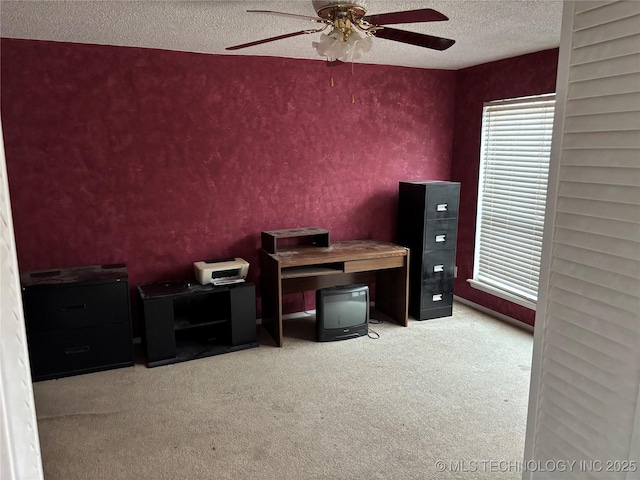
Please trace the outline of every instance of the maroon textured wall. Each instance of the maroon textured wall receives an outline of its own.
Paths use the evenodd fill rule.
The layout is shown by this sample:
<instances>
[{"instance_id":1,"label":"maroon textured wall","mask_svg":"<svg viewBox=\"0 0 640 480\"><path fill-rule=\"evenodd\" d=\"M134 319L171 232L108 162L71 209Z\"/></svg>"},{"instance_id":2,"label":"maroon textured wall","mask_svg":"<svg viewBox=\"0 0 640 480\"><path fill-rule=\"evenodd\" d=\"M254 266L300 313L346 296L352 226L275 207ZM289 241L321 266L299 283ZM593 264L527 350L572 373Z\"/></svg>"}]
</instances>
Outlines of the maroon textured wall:
<instances>
[{"instance_id":1,"label":"maroon textured wall","mask_svg":"<svg viewBox=\"0 0 640 480\"><path fill-rule=\"evenodd\" d=\"M461 191L457 255L458 275L455 285L456 295L531 325L533 325L535 316L534 311L483 292L471 287L466 280L472 278L475 236L475 229L481 134L482 113L483 103L488 101L555 92L558 50L554 49L472 67L458 71L455 116L452 180L461 182Z\"/></svg>"},{"instance_id":2,"label":"maroon textured wall","mask_svg":"<svg viewBox=\"0 0 640 480\"><path fill-rule=\"evenodd\" d=\"M329 69L320 61L207 55L146 49L2 39L1 109L19 265L24 270L118 262L128 264L131 284L192 276L192 261L239 255L251 263L250 280L258 282L259 231L300 226L318 226L329 229L333 240L368 238L394 240L398 181L450 178L456 72L355 64L354 77L349 66ZM356 104L350 104L351 87L356 93ZM333 74L336 86L328 86Z\"/></svg>"}]
</instances>

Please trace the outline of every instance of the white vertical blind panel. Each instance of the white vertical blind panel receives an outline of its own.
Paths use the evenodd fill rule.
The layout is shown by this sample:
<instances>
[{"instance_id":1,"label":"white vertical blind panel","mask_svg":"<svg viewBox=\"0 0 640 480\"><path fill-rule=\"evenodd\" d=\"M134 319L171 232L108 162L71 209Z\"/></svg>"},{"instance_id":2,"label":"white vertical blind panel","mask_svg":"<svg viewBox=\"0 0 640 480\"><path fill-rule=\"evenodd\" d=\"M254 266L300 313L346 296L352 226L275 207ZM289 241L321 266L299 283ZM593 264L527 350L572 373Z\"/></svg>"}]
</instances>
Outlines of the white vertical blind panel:
<instances>
[{"instance_id":1,"label":"white vertical blind panel","mask_svg":"<svg viewBox=\"0 0 640 480\"><path fill-rule=\"evenodd\" d=\"M640 2L575 2L573 35L559 171L548 289L545 308L543 341L532 455L535 460L582 460L619 461L638 461L638 452L634 451L640 386L640 40ZM607 471L535 472L529 478L640 479L640 465L635 472L619 468Z\"/></svg>"}]
</instances>

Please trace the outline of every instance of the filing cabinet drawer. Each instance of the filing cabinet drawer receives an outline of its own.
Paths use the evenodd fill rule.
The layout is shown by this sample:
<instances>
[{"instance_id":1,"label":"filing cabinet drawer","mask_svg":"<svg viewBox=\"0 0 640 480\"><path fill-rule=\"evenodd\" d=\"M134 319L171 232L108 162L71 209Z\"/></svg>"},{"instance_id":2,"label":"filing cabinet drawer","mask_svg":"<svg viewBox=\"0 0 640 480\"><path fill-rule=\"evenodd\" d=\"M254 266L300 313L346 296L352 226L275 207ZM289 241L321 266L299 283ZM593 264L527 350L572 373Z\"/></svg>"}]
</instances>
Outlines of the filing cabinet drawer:
<instances>
[{"instance_id":1,"label":"filing cabinet drawer","mask_svg":"<svg viewBox=\"0 0 640 480\"><path fill-rule=\"evenodd\" d=\"M427 309L422 309L420 312L420 320L426 320L452 316L453 311L453 307L452 303L448 303L450 304Z\"/></svg>"},{"instance_id":2,"label":"filing cabinet drawer","mask_svg":"<svg viewBox=\"0 0 640 480\"><path fill-rule=\"evenodd\" d=\"M429 186L427 193L427 199L425 207L426 215L427 220L447 218L457 218L459 206L459 185L444 184L442 185L435 184Z\"/></svg>"},{"instance_id":3,"label":"filing cabinet drawer","mask_svg":"<svg viewBox=\"0 0 640 480\"><path fill-rule=\"evenodd\" d=\"M79 373L83 373L133 364L133 350L130 327L129 323L123 323L97 327L83 328L65 331L32 334L28 336L30 358L33 380L44 380Z\"/></svg>"},{"instance_id":4,"label":"filing cabinet drawer","mask_svg":"<svg viewBox=\"0 0 640 480\"><path fill-rule=\"evenodd\" d=\"M26 329L30 333L39 333L48 332L128 321L129 317L128 294L128 282L115 282L108 284L61 286L48 288L26 288L23 293L25 316L28 320Z\"/></svg>"},{"instance_id":5,"label":"filing cabinet drawer","mask_svg":"<svg viewBox=\"0 0 640 480\"><path fill-rule=\"evenodd\" d=\"M453 300L454 282L453 277L448 279L445 279L423 282L422 297L422 302L421 309L427 309L452 305Z\"/></svg>"},{"instance_id":6,"label":"filing cabinet drawer","mask_svg":"<svg viewBox=\"0 0 640 480\"><path fill-rule=\"evenodd\" d=\"M426 250L455 249L457 240L457 219L444 219L440 220L429 220L426 222L424 247Z\"/></svg>"},{"instance_id":7,"label":"filing cabinet drawer","mask_svg":"<svg viewBox=\"0 0 640 480\"><path fill-rule=\"evenodd\" d=\"M423 269L422 276L423 281L430 281L445 278L450 278L454 277L455 259L455 249L448 249L446 250L433 250L425 251L423 256L422 265Z\"/></svg>"}]
</instances>

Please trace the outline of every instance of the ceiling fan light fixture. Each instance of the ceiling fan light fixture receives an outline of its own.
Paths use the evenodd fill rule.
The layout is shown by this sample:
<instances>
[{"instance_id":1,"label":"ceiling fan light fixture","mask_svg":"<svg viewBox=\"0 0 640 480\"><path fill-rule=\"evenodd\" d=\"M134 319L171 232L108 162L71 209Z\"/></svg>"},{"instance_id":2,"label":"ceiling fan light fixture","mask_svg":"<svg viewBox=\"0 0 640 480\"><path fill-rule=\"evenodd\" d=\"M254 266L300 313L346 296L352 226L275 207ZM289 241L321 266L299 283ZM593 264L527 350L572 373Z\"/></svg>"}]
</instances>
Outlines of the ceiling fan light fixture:
<instances>
[{"instance_id":1,"label":"ceiling fan light fixture","mask_svg":"<svg viewBox=\"0 0 640 480\"><path fill-rule=\"evenodd\" d=\"M372 42L372 35L378 27L371 25L363 19L366 12L366 1L358 0L337 1L333 0L313 0L313 4L319 18L327 25L332 27L332 31L328 34L322 34L319 42L313 42L312 44L319 54L331 61L339 60L345 62L349 62L362 57L364 53L370 50ZM364 38L359 32L365 33Z\"/></svg>"},{"instance_id":2,"label":"ceiling fan light fixture","mask_svg":"<svg viewBox=\"0 0 640 480\"><path fill-rule=\"evenodd\" d=\"M347 55L351 60L355 60L360 58L366 53L370 51L373 43L372 37L368 35L363 36L354 31L349 36L345 42L349 47L347 51Z\"/></svg>"},{"instance_id":3,"label":"ceiling fan light fixture","mask_svg":"<svg viewBox=\"0 0 640 480\"><path fill-rule=\"evenodd\" d=\"M364 54L370 50L373 42L371 36L368 35L362 36L353 30L346 39L341 31L335 29L328 34L320 34L320 42L313 42L312 44L320 56L325 57L329 61L339 60L345 62L349 62L361 58Z\"/></svg>"}]
</instances>

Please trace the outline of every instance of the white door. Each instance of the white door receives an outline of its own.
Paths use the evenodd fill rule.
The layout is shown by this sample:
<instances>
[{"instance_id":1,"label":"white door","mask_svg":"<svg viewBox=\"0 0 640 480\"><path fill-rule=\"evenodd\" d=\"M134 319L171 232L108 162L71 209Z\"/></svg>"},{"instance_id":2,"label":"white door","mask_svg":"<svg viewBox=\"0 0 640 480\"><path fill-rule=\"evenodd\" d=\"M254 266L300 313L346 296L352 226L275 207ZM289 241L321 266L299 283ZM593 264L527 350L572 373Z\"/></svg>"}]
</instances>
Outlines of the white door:
<instances>
[{"instance_id":1,"label":"white door","mask_svg":"<svg viewBox=\"0 0 640 480\"><path fill-rule=\"evenodd\" d=\"M640 479L640 276L640 1L578 1L564 4L549 188L543 255L534 337L534 352L526 442L523 479Z\"/></svg>"},{"instance_id":2,"label":"white door","mask_svg":"<svg viewBox=\"0 0 640 480\"><path fill-rule=\"evenodd\" d=\"M2 130L0 122L0 376L0 479L5 480L38 480L43 478L40 450L27 347L12 219Z\"/></svg>"}]
</instances>

